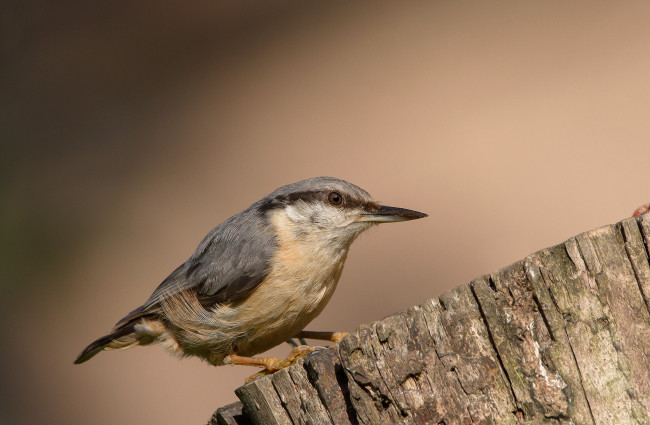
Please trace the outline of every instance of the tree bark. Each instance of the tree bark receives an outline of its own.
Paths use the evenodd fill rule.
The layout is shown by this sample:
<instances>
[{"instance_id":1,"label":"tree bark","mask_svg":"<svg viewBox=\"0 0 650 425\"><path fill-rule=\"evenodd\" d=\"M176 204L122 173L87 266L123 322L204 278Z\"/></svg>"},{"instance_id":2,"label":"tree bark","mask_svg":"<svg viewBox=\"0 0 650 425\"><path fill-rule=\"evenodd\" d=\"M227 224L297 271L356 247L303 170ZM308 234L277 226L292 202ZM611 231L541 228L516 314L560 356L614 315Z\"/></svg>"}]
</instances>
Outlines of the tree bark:
<instances>
[{"instance_id":1,"label":"tree bark","mask_svg":"<svg viewBox=\"0 0 650 425\"><path fill-rule=\"evenodd\" d=\"M210 422L221 424L473 424L650 424L650 266L647 258L650 241L650 213L587 232L552 248L541 250L495 273L480 278L401 313L397 313L349 335L336 348L319 351L278 372L236 389L240 402L218 410Z\"/></svg>"}]
</instances>

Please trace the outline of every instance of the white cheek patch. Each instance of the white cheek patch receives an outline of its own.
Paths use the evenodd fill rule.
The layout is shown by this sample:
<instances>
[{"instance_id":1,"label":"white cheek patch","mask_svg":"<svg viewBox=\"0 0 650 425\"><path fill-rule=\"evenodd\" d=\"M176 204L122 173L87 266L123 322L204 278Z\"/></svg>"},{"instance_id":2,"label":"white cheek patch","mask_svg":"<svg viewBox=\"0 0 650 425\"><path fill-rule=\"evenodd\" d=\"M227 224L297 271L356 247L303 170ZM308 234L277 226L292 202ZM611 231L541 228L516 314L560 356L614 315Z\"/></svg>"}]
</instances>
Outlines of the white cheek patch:
<instances>
[{"instance_id":1,"label":"white cheek patch","mask_svg":"<svg viewBox=\"0 0 650 425\"><path fill-rule=\"evenodd\" d=\"M294 222L303 222L307 219L300 209L293 205L289 205L285 207L285 212L290 220Z\"/></svg>"},{"instance_id":2,"label":"white cheek patch","mask_svg":"<svg viewBox=\"0 0 650 425\"><path fill-rule=\"evenodd\" d=\"M317 223L323 226L331 229L344 227L351 223L351 218L344 209L320 204L316 206L313 211Z\"/></svg>"},{"instance_id":3,"label":"white cheek patch","mask_svg":"<svg viewBox=\"0 0 650 425\"><path fill-rule=\"evenodd\" d=\"M287 216L292 222L313 225L323 225L329 227L338 227L345 217L341 212L336 209L327 206L320 203L315 203L297 202L296 204L285 206L285 212Z\"/></svg>"},{"instance_id":4,"label":"white cheek patch","mask_svg":"<svg viewBox=\"0 0 650 425\"><path fill-rule=\"evenodd\" d=\"M317 204L313 212L317 222L322 225L329 227L338 227L343 218L344 218L336 208L328 207L322 204Z\"/></svg>"},{"instance_id":5,"label":"white cheek patch","mask_svg":"<svg viewBox=\"0 0 650 425\"><path fill-rule=\"evenodd\" d=\"M351 214L350 211L320 203L312 203L298 202L294 204L286 206L284 210L285 215L292 222L307 225L314 230L326 228L332 229L341 228L345 228L353 224L357 221L358 214Z\"/></svg>"}]
</instances>

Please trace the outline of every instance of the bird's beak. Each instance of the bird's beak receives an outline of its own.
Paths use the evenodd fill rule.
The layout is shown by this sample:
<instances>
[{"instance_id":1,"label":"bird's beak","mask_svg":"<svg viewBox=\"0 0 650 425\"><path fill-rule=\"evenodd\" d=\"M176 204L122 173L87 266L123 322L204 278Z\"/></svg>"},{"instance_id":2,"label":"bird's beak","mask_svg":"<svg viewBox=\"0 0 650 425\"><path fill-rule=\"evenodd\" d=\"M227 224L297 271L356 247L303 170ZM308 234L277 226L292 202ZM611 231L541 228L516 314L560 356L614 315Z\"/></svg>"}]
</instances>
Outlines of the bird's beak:
<instances>
[{"instance_id":1,"label":"bird's beak","mask_svg":"<svg viewBox=\"0 0 650 425\"><path fill-rule=\"evenodd\" d=\"M427 214L411 210L396 207L384 206L379 206L379 209L362 213L357 220L359 222L374 222L378 223L383 222L395 222L412 220L427 217Z\"/></svg>"}]
</instances>

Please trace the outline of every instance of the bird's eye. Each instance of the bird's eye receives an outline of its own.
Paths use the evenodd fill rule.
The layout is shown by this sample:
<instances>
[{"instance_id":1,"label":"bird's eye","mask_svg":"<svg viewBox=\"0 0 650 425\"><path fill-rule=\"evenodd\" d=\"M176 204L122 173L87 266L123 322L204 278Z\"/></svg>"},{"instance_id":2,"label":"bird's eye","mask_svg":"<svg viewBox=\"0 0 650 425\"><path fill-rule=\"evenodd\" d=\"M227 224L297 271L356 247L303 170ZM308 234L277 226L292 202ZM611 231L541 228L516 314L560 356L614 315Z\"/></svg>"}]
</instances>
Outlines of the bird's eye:
<instances>
[{"instance_id":1,"label":"bird's eye","mask_svg":"<svg viewBox=\"0 0 650 425\"><path fill-rule=\"evenodd\" d=\"M328 197L328 201L333 205L337 206L342 204L343 200L343 198L341 194L337 192L331 192Z\"/></svg>"}]
</instances>

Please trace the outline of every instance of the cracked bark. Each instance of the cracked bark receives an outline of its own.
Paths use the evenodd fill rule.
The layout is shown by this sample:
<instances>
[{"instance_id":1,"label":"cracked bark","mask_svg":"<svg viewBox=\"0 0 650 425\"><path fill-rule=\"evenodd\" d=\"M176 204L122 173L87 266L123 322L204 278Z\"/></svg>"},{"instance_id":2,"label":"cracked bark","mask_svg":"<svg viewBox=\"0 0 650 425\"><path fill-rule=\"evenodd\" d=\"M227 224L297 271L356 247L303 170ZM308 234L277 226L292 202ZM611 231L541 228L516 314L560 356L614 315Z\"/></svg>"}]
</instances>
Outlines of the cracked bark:
<instances>
[{"instance_id":1,"label":"cracked bark","mask_svg":"<svg viewBox=\"0 0 650 425\"><path fill-rule=\"evenodd\" d=\"M562 244L535 253L503 269L350 334L336 348L313 353L291 367L236 389L240 402L217 410L210 424L473 424L650 424L650 268L648 250L650 239L650 212L640 216L578 235Z\"/></svg>"}]
</instances>

